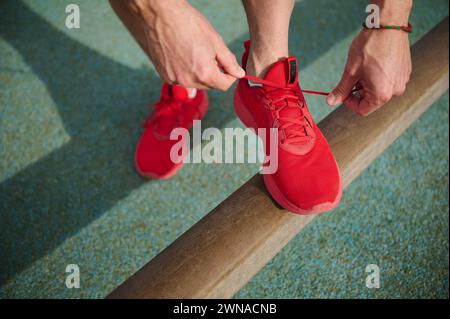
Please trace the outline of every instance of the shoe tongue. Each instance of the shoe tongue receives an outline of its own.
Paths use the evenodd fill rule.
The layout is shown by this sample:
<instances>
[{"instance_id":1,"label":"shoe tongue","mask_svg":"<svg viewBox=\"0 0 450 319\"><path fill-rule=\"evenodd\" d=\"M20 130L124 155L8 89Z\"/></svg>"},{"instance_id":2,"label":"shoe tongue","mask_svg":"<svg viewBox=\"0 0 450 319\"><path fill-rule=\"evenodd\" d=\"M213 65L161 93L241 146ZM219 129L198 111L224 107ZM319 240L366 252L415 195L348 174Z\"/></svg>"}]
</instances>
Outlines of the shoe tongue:
<instances>
[{"instance_id":1,"label":"shoe tongue","mask_svg":"<svg viewBox=\"0 0 450 319\"><path fill-rule=\"evenodd\" d=\"M275 84L287 87L287 88L296 86L298 83L298 62L296 57L290 57L279 61L272 65L272 66L267 73L264 79ZM286 117L298 119L304 116L296 101L286 97L286 100L278 103L287 106L279 111L279 117ZM285 132L288 138L292 134L298 135L299 129L303 135L304 129L300 124L295 124L288 128L287 128Z\"/></svg>"},{"instance_id":2,"label":"shoe tongue","mask_svg":"<svg viewBox=\"0 0 450 319\"><path fill-rule=\"evenodd\" d=\"M297 84L298 78L298 62L296 57L290 57L279 61L273 64L266 74L264 78L266 80L273 83L284 86L292 86Z\"/></svg>"}]
</instances>

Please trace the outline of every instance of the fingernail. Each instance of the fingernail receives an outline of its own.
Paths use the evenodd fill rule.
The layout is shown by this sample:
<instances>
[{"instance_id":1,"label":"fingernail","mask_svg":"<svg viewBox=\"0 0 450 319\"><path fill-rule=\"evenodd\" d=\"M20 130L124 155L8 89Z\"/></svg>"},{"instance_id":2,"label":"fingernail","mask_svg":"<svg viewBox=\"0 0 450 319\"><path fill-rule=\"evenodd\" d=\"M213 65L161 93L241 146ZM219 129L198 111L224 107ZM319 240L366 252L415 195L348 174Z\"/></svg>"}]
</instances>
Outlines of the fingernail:
<instances>
[{"instance_id":1,"label":"fingernail","mask_svg":"<svg viewBox=\"0 0 450 319\"><path fill-rule=\"evenodd\" d=\"M238 73L238 77L241 78L245 76L246 74L246 73L243 69L242 67L239 67Z\"/></svg>"},{"instance_id":2,"label":"fingernail","mask_svg":"<svg viewBox=\"0 0 450 319\"><path fill-rule=\"evenodd\" d=\"M331 106L337 105L336 104L336 98L333 94L329 94L326 99L327 104Z\"/></svg>"}]
</instances>

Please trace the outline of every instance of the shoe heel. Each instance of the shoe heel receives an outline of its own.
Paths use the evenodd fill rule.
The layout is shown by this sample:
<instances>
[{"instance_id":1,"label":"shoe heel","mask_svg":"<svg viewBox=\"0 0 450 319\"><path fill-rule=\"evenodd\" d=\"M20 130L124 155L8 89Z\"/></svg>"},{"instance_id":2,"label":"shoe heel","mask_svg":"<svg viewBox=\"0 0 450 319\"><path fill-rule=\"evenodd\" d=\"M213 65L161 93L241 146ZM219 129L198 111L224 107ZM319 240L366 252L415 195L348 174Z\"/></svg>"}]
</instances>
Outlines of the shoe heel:
<instances>
[{"instance_id":1,"label":"shoe heel","mask_svg":"<svg viewBox=\"0 0 450 319\"><path fill-rule=\"evenodd\" d=\"M239 92L239 88L238 86L235 90L233 99L235 112L236 113L238 117L244 125L255 130L256 131L257 130L257 126L251 114L248 110L241 98Z\"/></svg>"}]
</instances>

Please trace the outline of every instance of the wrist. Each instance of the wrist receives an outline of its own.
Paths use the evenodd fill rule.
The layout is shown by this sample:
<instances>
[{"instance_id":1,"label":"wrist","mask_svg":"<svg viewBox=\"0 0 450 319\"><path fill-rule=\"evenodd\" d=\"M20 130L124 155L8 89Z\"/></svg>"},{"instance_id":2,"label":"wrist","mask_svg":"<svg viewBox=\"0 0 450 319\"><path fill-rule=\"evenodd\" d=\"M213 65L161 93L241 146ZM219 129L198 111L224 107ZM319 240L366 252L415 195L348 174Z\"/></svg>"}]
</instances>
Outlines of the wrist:
<instances>
[{"instance_id":1,"label":"wrist","mask_svg":"<svg viewBox=\"0 0 450 319\"><path fill-rule=\"evenodd\" d=\"M409 21L409 16L412 9L413 4L412 0L373 0L372 3L378 5L380 9L380 24L385 25L407 26Z\"/></svg>"}]
</instances>

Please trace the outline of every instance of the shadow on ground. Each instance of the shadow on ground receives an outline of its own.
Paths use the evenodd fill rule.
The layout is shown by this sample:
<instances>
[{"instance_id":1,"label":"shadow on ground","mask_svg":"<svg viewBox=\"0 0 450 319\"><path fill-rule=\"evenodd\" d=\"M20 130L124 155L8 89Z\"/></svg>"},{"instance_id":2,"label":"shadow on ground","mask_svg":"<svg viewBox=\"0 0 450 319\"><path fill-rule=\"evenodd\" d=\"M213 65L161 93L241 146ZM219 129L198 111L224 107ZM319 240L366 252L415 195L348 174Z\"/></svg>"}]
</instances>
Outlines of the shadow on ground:
<instances>
[{"instance_id":1,"label":"shadow on ground","mask_svg":"<svg viewBox=\"0 0 450 319\"><path fill-rule=\"evenodd\" d=\"M57 108L70 142L46 156L0 184L0 285L31 263L56 247L63 241L100 216L145 182L135 172L133 166L133 153L142 122L148 111L145 106L159 96L159 80L151 69L133 69L116 62L61 33L20 1L8 0L0 2L0 36L12 46L46 86ZM297 4L293 17L291 32L291 48L294 54L302 53L301 65L305 66L328 50L330 46L355 30L340 23L341 16L334 14L340 7L332 0L320 1L305 1ZM221 127L236 116L231 107L224 108L218 101L226 98L231 101L232 91L225 94L211 92L211 109L202 126ZM317 14L317 24L306 28L300 27L304 16ZM235 53L242 52L243 37L230 44ZM334 30L332 38L319 28L324 22ZM316 33L309 32L311 27L315 27Z\"/></svg>"}]
</instances>

